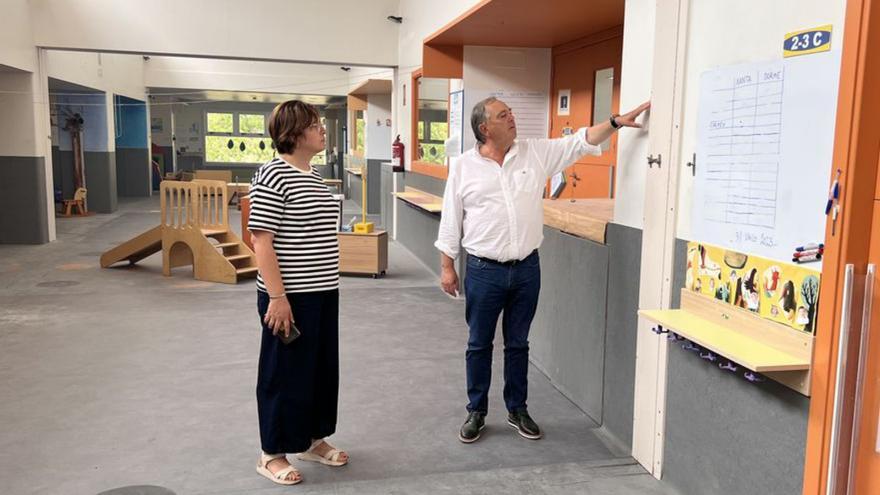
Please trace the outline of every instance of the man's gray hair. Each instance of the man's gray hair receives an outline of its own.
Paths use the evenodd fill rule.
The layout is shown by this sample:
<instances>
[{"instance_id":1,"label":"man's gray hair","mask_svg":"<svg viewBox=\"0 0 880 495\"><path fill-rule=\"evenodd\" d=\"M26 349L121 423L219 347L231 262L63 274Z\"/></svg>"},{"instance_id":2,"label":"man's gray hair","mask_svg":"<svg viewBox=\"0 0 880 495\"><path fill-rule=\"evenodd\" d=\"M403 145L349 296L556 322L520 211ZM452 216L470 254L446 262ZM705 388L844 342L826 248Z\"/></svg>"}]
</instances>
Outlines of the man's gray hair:
<instances>
[{"instance_id":1,"label":"man's gray hair","mask_svg":"<svg viewBox=\"0 0 880 495\"><path fill-rule=\"evenodd\" d=\"M498 100L494 97L488 97L475 104L472 111L471 120L472 129L476 139L479 143L484 144L485 142L485 137L479 129L480 125L486 122L488 118L486 110L486 106Z\"/></svg>"}]
</instances>

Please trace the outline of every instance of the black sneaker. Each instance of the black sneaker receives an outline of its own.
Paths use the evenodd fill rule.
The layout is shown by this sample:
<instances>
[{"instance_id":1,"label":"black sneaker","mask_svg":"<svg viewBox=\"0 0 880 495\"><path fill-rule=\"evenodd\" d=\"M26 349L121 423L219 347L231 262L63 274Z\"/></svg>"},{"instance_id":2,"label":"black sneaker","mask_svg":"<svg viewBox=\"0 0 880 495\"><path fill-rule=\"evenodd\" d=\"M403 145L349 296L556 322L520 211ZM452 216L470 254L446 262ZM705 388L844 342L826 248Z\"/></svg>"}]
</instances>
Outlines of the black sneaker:
<instances>
[{"instance_id":1,"label":"black sneaker","mask_svg":"<svg viewBox=\"0 0 880 495\"><path fill-rule=\"evenodd\" d=\"M509 413L508 418L508 424L517 430L520 435L527 439L536 440L541 438L543 434L539 426L532 420L527 411L522 411Z\"/></svg>"},{"instance_id":2,"label":"black sneaker","mask_svg":"<svg viewBox=\"0 0 880 495\"><path fill-rule=\"evenodd\" d=\"M459 437L459 441L466 443L472 443L479 439L481 435L481 431L485 426L485 417L486 413L477 411L469 412L467 419L460 430Z\"/></svg>"}]
</instances>

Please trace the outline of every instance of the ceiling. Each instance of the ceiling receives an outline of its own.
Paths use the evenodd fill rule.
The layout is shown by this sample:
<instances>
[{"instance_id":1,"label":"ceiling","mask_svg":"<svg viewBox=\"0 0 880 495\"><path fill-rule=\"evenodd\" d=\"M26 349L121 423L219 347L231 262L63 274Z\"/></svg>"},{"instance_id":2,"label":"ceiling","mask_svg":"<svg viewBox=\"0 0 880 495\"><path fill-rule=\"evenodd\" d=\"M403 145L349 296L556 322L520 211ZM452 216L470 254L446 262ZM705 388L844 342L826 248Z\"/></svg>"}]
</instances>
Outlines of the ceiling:
<instances>
[{"instance_id":1,"label":"ceiling","mask_svg":"<svg viewBox=\"0 0 880 495\"><path fill-rule=\"evenodd\" d=\"M302 95L298 94L225 91L172 88L155 88L147 88L150 96L164 96L174 101L186 102L223 101L269 103L278 103L293 99L297 99L311 104L324 106L338 104L345 104L346 98L342 96Z\"/></svg>"},{"instance_id":2,"label":"ceiling","mask_svg":"<svg viewBox=\"0 0 880 495\"><path fill-rule=\"evenodd\" d=\"M85 94L103 94L104 92L90 87L84 86L58 79L53 78L49 78L48 83L48 88L50 92L74 93Z\"/></svg>"},{"instance_id":3,"label":"ceiling","mask_svg":"<svg viewBox=\"0 0 880 495\"><path fill-rule=\"evenodd\" d=\"M550 48L624 24L624 0L554 0L546 1L524 0L486 0L424 41L426 44L435 46L444 45L462 46L467 45Z\"/></svg>"}]
</instances>

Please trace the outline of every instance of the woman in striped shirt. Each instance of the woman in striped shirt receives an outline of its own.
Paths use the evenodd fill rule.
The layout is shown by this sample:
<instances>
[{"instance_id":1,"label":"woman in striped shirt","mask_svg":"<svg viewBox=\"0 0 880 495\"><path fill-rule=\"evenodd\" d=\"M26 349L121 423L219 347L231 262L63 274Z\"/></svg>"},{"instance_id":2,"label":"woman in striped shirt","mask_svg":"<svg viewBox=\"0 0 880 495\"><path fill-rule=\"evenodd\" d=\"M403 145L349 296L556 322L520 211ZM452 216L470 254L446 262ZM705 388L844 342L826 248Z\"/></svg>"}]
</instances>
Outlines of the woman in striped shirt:
<instances>
[{"instance_id":1,"label":"woman in striped shirt","mask_svg":"<svg viewBox=\"0 0 880 495\"><path fill-rule=\"evenodd\" d=\"M257 281L259 314L262 325L262 338L258 369L257 400L262 452L256 471L278 484L297 484L303 479L287 459L285 454L296 453L298 459L340 467L348 462L348 455L323 440L335 432L338 394L338 305L339 251L337 235L339 207L319 174L310 165L311 158L325 148L325 131L317 111L313 106L293 100L278 105L271 114L268 127L279 156L260 167L253 179L249 195L251 209L248 228L252 235L259 271ZM286 340L297 332L301 335L292 341Z\"/></svg>"}]
</instances>

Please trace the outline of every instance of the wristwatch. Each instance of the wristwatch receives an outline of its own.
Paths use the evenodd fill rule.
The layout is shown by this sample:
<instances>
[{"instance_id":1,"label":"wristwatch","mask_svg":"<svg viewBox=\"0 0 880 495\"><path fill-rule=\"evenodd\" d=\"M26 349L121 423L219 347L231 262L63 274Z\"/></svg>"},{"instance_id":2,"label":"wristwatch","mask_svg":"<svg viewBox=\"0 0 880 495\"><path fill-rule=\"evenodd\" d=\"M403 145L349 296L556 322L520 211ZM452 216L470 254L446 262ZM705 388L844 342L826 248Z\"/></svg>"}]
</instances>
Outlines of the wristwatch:
<instances>
[{"instance_id":1,"label":"wristwatch","mask_svg":"<svg viewBox=\"0 0 880 495\"><path fill-rule=\"evenodd\" d=\"M610 125L611 125L613 129L619 129L624 126L620 125L622 124L617 123L616 119L619 115L612 114L609 119Z\"/></svg>"}]
</instances>

